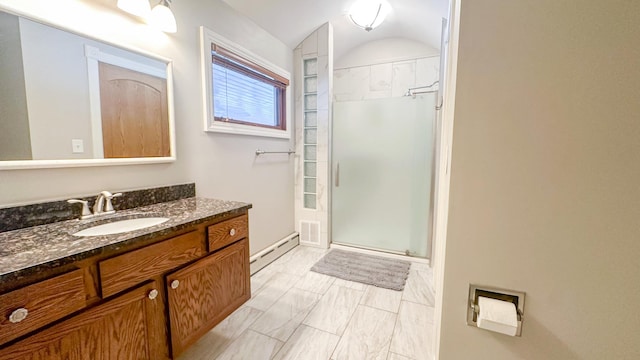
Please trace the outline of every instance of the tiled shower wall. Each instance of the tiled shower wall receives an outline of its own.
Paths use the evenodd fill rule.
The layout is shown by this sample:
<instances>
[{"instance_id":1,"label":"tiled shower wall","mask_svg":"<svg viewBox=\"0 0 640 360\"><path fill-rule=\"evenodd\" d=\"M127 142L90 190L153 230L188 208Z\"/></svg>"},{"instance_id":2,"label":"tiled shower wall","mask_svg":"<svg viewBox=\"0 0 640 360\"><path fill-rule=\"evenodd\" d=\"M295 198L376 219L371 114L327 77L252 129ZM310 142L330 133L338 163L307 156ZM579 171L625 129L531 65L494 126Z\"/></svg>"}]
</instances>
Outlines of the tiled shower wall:
<instances>
[{"instance_id":1,"label":"tiled shower wall","mask_svg":"<svg viewBox=\"0 0 640 360\"><path fill-rule=\"evenodd\" d=\"M329 147L329 126L330 122L333 75L333 30L331 24L326 23L306 38L294 51L295 75L295 135L296 139L295 184L295 207L296 229L300 234L300 243L324 248L328 247L330 197L329 196L329 169L330 164Z\"/></svg>"},{"instance_id":2,"label":"tiled shower wall","mask_svg":"<svg viewBox=\"0 0 640 360\"><path fill-rule=\"evenodd\" d=\"M402 96L407 92L408 88L429 85L438 80L440 56L434 56L405 61L338 69L334 70L333 95L334 101L348 101L372 99L396 97ZM437 90L437 85L431 89Z\"/></svg>"}]
</instances>

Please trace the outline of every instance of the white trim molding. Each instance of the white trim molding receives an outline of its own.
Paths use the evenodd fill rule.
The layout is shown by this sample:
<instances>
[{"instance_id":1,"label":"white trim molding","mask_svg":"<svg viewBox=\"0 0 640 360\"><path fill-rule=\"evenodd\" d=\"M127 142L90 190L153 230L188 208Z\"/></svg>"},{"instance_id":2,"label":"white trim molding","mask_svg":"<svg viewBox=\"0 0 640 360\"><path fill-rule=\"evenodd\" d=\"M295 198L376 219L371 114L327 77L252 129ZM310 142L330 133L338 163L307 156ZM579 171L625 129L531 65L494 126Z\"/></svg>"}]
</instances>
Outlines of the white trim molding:
<instances>
[{"instance_id":1,"label":"white trim molding","mask_svg":"<svg viewBox=\"0 0 640 360\"><path fill-rule=\"evenodd\" d=\"M247 50L241 46L201 25L200 29L201 51L202 87L203 105L204 131L234 134L290 139L292 123L290 110L291 106L291 89L288 87L285 92L286 100L286 130L266 128L235 123L223 122L214 120L214 109L212 89L213 85L211 51L211 43L218 44L227 49L252 62L291 81L291 76L289 72L277 66L265 59Z\"/></svg>"},{"instance_id":2,"label":"white trim molding","mask_svg":"<svg viewBox=\"0 0 640 360\"><path fill-rule=\"evenodd\" d=\"M440 168L436 172L439 177L437 184L438 201L436 211L438 215L434 231L434 244L435 250L432 257L434 272L435 294L434 333L433 346L435 359L439 359L442 318L444 282L444 277L449 201L449 195L452 145L454 118L456 85L460 21L460 8L461 0L451 0L449 12L449 40L447 48L440 51L447 52L444 94L444 99L442 110L442 123L440 137L442 141L438 164Z\"/></svg>"}]
</instances>

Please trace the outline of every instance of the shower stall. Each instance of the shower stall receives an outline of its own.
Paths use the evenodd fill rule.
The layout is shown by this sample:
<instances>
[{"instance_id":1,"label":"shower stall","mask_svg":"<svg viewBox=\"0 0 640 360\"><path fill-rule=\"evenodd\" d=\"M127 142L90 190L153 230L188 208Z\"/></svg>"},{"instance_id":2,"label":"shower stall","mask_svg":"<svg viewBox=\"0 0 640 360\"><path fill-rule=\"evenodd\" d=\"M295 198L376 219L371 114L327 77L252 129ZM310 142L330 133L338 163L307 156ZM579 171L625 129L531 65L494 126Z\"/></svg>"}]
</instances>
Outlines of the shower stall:
<instances>
[{"instance_id":1,"label":"shower stall","mask_svg":"<svg viewBox=\"0 0 640 360\"><path fill-rule=\"evenodd\" d=\"M337 244L425 258L430 256L433 209L433 190L437 92L430 91L421 93L410 89L405 97L355 101L333 102L332 140L331 233L332 243Z\"/></svg>"}]
</instances>

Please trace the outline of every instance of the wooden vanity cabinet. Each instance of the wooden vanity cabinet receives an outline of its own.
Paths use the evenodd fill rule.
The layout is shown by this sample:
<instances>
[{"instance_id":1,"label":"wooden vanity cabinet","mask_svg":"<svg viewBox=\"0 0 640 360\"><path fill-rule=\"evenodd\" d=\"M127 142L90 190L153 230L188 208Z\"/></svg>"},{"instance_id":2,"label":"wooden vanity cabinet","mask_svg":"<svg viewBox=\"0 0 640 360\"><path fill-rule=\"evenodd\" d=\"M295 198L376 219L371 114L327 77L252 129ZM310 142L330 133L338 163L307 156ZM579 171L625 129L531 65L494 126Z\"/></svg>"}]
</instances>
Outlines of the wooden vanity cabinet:
<instances>
[{"instance_id":1,"label":"wooden vanity cabinet","mask_svg":"<svg viewBox=\"0 0 640 360\"><path fill-rule=\"evenodd\" d=\"M218 223L207 228L209 251L214 251L233 243L248 236L248 218L246 214L238 217Z\"/></svg>"},{"instance_id":2,"label":"wooden vanity cabinet","mask_svg":"<svg viewBox=\"0 0 640 360\"><path fill-rule=\"evenodd\" d=\"M120 292L147 280L163 274L199 258L206 254L201 232L192 231L185 234L177 236L167 240L102 261L98 263L102 296L107 297Z\"/></svg>"},{"instance_id":3,"label":"wooden vanity cabinet","mask_svg":"<svg viewBox=\"0 0 640 360\"><path fill-rule=\"evenodd\" d=\"M249 240L245 238L231 245L208 256L185 268L168 275L166 279L172 349L172 353L175 358L189 346L250 298L249 255Z\"/></svg>"},{"instance_id":4,"label":"wooden vanity cabinet","mask_svg":"<svg viewBox=\"0 0 640 360\"><path fill-rule=\"evenodd\" d=\"M166 335L162 323L156 320L163 315L163 305L159 297L149 296L158 289L157 282L150 282L137 288L33 335L6 348L0 350L0 360L28 360L60 359L69 360L154 359L167 358L162 353L162 346L158 346L157 341Z\"/></svg>"},{"instance_id":5,"label":"wooden vanity cabinet","mask_svg":"<svg viewBox=\"0 0 640 360\"><path fill-rule=\"evenodd\" d=\"M147 359L158 360L174 358L250 298L248 218L246 212L224 219L187 228L144 246L120 251L109 256L98 256L73 264L77 269L0 295L0 338L0 359L63 359L67 360L102 359ZM16 311L25 318L17 325L10 319ZM23 307L28 309L28 315L24 315Z\"/></svg>"},{"instance_id":6,"label":"wooden vanity cabinet","mask_svg":"<svg viewBox=\"0 0 640 360\"><path fill-rule=\"evenodd\" d=\"M6 343L84 308L86 304L86 297L82 270L77 270L21 288L0 296L0 344Z\"/></svg>"}]
</instances>

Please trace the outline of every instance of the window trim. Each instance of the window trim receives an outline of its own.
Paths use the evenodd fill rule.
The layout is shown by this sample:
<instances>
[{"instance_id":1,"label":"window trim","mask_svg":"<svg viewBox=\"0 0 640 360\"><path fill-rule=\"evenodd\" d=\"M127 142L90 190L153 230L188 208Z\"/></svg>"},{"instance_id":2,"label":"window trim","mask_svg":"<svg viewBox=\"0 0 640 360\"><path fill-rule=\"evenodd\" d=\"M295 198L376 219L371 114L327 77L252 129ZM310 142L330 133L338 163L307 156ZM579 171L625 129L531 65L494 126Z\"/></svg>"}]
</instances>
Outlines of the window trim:
<instances>
[{"instance_id":1,"label":"window trim","mask_svg":"<svg viewBox=\"0 0 640 360\"><path fill-rule=\"evenodd\" d=\"M254 54L237 44L202 26L200 30L201 40L201 57L203 96L204 131L278 138L290 139L292 125L289 104L291 104L291 91L287 88L291 77L289 72ZM284 96L280 97L282 101L281 109L284 113L284 120L281 125L285 128L261 126L237 120L227 121L214 116L212 67L213 61L213 56L211 52L214 49L220 49L224 56L265 74L265 78L272 77L274 83L278 82L285 86L279 91L284 91ZM260 76L257 74L247 74L251 76Z\"/></svg>"}]
</instances>

